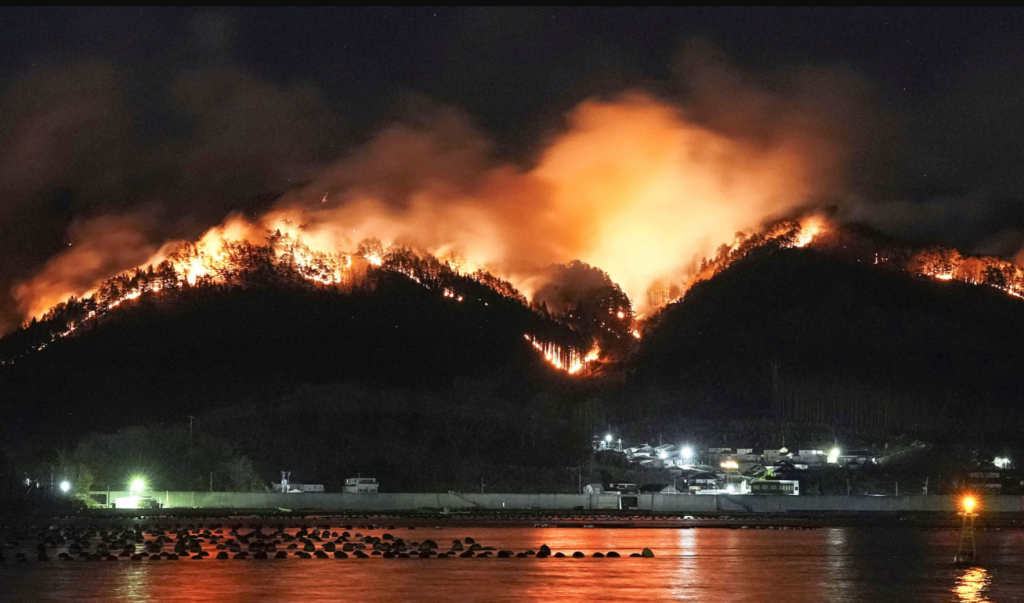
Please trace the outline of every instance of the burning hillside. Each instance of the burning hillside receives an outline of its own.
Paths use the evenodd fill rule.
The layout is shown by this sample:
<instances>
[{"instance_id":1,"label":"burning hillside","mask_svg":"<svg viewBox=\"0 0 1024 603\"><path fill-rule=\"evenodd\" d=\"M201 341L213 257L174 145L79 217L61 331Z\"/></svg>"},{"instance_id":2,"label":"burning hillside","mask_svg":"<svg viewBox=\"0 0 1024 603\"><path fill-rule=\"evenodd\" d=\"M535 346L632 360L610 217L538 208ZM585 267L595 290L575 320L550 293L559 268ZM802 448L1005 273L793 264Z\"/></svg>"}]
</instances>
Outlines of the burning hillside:
<instances>
[{"instance_id":1,"label":"burning hillside","mask_svg":"<svg viewBox=\"0 0 1024 603\"><path fill-rule=\"evenodd\" d=\"M166 244L143 265L106 279L80 296L72 296L46 309L28 328L36 333L30 348L38 351L127 303L146 295L165 297L183 289L202 287L243 287L270 283L307 285L350 291L367 283L367 277L376 270L400 274L458 304L466 298L460 287L465 278L485 286L499 294L526 306L526 298L511 284L471 264L455 253L440 260L432 254L370 237L346 248L328 247L306 225L298 223L296 213L272 213L255 222L236 216L204 234L198 241ZM585 374L591 363L599 359L620 359L640 336L639 325L635 323L631 301L603 271L577 261L563 266L554 266L547 284L536 293L532 307L568 326L591 344L575 346L544 339L532 332L523 335L551 366L572 375ZM778 223L762 231L736 235L733 245L722 245L717 256L701 264L700 271L683 283L676 283L671 290L682 291L693 282L707 278L758 246L770 243L785 247L806 245L821 228L822 220L816 218ZM648 306L657 307L672 299L667 296L661 299L648 298Z\"/></svg>"},{"instance_id":2,"label":"burning hillside","mask_svg":"<svg viewBox=\"0 0 1024 603\"><path fill-rule=\"evenodd\" d=\"M993 287L1019 298L1024 298L1024 269L1013 263L990 256L965 256L955 249L933 248L919 251L910 258L907 267L912 272L941 280L953 280L976 285L985 285Z\"/></svg>"},{"instance_id":3,"label":"burning hillside","mask_svg":"<svg viewBox=\"0 0 1024 603\"><path fill-rule=\"evenodd\" d=\"M165 248L156 254L149 263L107 279L81 297L71 297L55 305L23 329L31 350L43 350L54 341L68 336L128 303L146 296L156 299L167 299L182 291L207 288L242 288L272 285L323 288L345 292L374 286L377 274L400 275L454 303L473 302L488 308L490 303L471 293L469 285L481 286L525 308L526 300L512 285L480 270L463 274L464 264L457 258L441 260L431 255L393 244L386 245L375 239L362 240L350 251L314 251L304 242L302 228L284 217L273 223L257 224L234 218L221 227L211 230L195 243L182 242ZM524 334L551 365L570 374L582 373L598 355L598 346L547 341L542 335ZM15 360L9 353L4 363ZM556 339L567 340L564 334Z\"/></svg>"},{"instance_id":4,"label":"burning hillside","mask_svg":"<svg viewBox=\"0 0 1024 603\"><path fill-rule=\"evenodd\" d=\"M678 106L642 93L629 92L611 100L586 100L566 115L564 130L550 136L527 167L496 160L485 137L457 113L442 111L415 122L392 125L335 163L320 168L278 198L273 209L254 220L229 219L201 237L262 244L266 229L300 237L310 253L296 259L305 271L327 281L344 279L339 249L352 256L359 242L375 236L386 243L422 250L449 263L463 274L484 270L508 282L530 299L549 282L548 267L577 260L605 271L642 312L648 310L647 289L662 280L684 283L702 257L713 255L716 244L790 213L836 185L843 154L822 130L802 119L762 120L780 125L750 133L725 132L696 120ZM75 223L69 247L13 289L24 319L37 318L66 298L87 296L107 279L135 266L158 265L178 247L177 241L199 238L184 231L168 238L143 212L121 215L102 215ZM207 243L204 257L184 258L178 270L188 278L202 278L211 270L202 263L219 252ZM771 110L788 115L787 103L781 100Z\"/></svg>"},{"instance_id":5,"label":"burning hillside","mask_svg":"<svg viewBox=\"0 0 1024 603\"><path fill-rule=\"evenodd\" d=\"M454 253L442 258L395 243L369 237L347 247L329 247L297 219L299 214L277 212L251 222L236 216L204 234L198 241L167 244L144 265L106 279L80 297L74 295L49 308L23 330L31 331L29 350L40 350L127 303L146 295L161 299L186 289L209 287L244 287L271 284L327 288L346 292L372 285L374 274L383 272L401 275L451 302L462 304L467 298L466 283L475 283L560 323L574 333L571 344L563 336L547 337L532 332L522 336L553 367L571 375L585 375L594 361L622 360L641 336L645 314L634 316L632 302L604 271L578 261L548 269L547 284L535 292L532 304L512 285ZM782 249L812 246L836 252L843 228L816 214L799 220L784 220L759 229L736 233L731 243L722 243L713 256L703 259L693 273L680 279L661 278L648 288L644 306L654 310L681 298L693 284L713 277L753 251L766 246ZM1020 298L1024 289L1024 271L1013 264L993 257L967 257L954 250L930 249L875 253L874 263L936 278L992 286ZM5 364L25 351L4 357Z\"/></svg>"}]
</instances>

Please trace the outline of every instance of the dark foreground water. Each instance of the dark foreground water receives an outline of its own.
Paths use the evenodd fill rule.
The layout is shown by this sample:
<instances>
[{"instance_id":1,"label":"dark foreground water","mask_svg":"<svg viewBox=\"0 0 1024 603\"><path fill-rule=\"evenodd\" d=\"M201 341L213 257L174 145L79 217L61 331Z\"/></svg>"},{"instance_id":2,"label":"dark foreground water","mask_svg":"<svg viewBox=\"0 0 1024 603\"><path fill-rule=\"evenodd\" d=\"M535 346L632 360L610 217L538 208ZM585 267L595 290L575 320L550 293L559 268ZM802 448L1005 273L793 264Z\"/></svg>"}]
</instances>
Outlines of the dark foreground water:
<instances>
[{"instance_id":1,"label":"dark foreground water","mask_svg":"<svg viewBox=\"0 0 1024 603\"><path fill-rule=\"evenodd\" d=\"M523 551L548 544L554 552L586 552L587 559L551 558L305 559L256 560L182 559L178 561L40 561L15 562L10 548L0 568L0 601L50 601L408 601L431 600L482 601L692 601L711 602L766 601L774 603L814 602L947 601L1024 601L1024 530L979 532L980 555L976 568L957 568L951 562L959 538L956 531L891 528L824 528L812 530L499 528L391 529L391 533L410 541L431 538L447 549L453 539L471 536L484 545ZM653 560L627 557L646 546L656 552ZM591 558L594 551L623 553L623 558ZM379 537L385 530L375 529L361 532Z\"/></svg>"}]
</instances>

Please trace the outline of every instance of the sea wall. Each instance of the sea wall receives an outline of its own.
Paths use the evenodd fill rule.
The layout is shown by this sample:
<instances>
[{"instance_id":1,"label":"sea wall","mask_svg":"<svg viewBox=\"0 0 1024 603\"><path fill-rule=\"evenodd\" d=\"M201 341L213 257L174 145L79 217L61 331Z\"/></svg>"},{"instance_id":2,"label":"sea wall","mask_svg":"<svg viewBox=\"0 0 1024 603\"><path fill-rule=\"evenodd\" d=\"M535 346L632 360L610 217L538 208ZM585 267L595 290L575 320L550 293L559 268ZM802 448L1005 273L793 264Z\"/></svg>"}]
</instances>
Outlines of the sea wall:
<instances>
[{"instance_id":1,"label":"sea wall","mask_svg":"<svg viewBox=\"0 0 1024 603\"><path fill-rule=\"evenodd\" d=\"M619 495L432 493L391 493L369 494L341 493L305 493L301 494L214 492L152 491L145 494L158 499L166 508L242 509L282 509L324 511L381 512L427 510L589 510L618 509ZM958 500L952 496L794 496L637 494L638 509L642 511L685 514L724 513L789 513L956 512ZM988 496L982 501L986 512L1024 513L1024 496ZM129 493L110 491L110 501ZM100 499L105 498L107 492L96 492Z\"/></svg>"}]
</instances>

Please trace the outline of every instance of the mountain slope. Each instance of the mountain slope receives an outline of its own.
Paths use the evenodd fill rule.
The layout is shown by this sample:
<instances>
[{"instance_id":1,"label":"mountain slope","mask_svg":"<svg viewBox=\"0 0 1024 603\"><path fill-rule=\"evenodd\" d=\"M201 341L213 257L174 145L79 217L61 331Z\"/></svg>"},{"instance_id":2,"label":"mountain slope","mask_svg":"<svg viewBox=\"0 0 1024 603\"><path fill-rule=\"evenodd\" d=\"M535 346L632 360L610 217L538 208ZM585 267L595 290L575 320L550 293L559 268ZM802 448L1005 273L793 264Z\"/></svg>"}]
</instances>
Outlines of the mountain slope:
<instances>
[{"instance_id":1,"label":"mountain slope","mask_svg":"<svg viewBox=\"0 0 1024 603\"><path fill-rule=\"evenodd\" d=\"M1021 421L1024 403L1024 303L995 289L953 282L941 282L844 260L823 250L762 248L709 280L695 285L680 302L669 306L651 322L635 363L634 391L655 391L670 402L667 411L716 416L754 416L817 421L854 427L932 428L979 424L998 427Z\"/></svg>"},{"instance_id":2,"label":"mountain slope","mask_svg":"<svg viewBox=\"0 0 1024 603\"><path fill-rule=\"evenodd\" d=\"M176 292L170 299L149 293L47 347L0 368L3 411L9 426L25 435L42 433L70 437L84 432L158 420L180 420L190 414L251 399L269 399L300 384L359 383L380 387L446 388L458 380L485 380L505 384L509 390L529 389L552 374L550 368L523 337L527 332L549 342L576 343L577 336L562 326L468 278L460 281L461 302L415 283L404 275L382 271L363 287L351 292L306 286L224 287L197 287Z\"/></svg>"}]
</instances>

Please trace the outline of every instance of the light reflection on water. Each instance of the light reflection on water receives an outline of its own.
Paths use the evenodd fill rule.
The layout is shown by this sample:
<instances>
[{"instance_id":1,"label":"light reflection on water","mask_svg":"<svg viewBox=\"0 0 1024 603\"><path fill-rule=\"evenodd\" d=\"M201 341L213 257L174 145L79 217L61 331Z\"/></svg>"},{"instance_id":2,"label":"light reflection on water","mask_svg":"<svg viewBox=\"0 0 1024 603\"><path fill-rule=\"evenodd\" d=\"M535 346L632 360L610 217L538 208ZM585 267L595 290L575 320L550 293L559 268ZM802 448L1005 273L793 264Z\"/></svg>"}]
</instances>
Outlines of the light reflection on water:
<instances>
[{"instance_id":1,"label":"light reflection on water","mask_svg":"<svg viewBox=\"0 0 1024 603\"><path fill-rule=\"evenodd\" d=\"M381 559L191 560L151 562L37 562L0 564L0 601L54 601L325 601L332 600L384 601L428 599L470 601L602 601L629 602L674 601L795 603L907 601L1010 602L1024 600L1024 532L1016 530L984 534L979 542L981 568L961 569L951 565L957 537L956 531L832 528L807 530L502 528L456 528L440 530L388 530L409 541L433 538L445 549L452 539L472 536L481 544L521 551L547 544L555 551L587 553L587 559ZM655 559L627 558L646 546L655 551ZM619 559L595 559L589 555L614 550L625 556ZM363 531L379 536L383 530Z\"/></svg>"},{"instance_id":2,"label":"light reflection on water","mask_svg":"<svg viewBox=\"0 0 1024 603\"><path fill-rule=\"evenodd\" d=\"M991 576L984 568L974 567L964 571L957 580L956 586L953 589L957 596L959 601L965 603L988 603L989 599L984 595L991 583Z\"/></svg>"}]
</instances>

